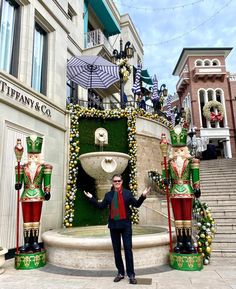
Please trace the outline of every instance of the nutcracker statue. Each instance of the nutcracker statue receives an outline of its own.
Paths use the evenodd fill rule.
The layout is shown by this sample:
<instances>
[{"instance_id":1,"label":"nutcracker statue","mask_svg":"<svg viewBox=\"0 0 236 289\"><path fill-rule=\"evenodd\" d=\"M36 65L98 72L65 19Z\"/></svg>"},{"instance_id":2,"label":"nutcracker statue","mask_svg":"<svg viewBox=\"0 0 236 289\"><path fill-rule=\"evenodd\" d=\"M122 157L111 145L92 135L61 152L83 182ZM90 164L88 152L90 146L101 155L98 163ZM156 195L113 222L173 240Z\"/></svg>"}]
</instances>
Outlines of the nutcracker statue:
<instances>
[{"instance_id":1,"label":"nutcracker statue","mask_svg":"<svg viewBox=\"0 0 236 289\"><path fill-rule=\"evenodd\" d=\"M170 135L172 147L170 151L167 165L163 167L162 173L165 185L169 187L169 196L173 212L176 235L177 240L176 245L170 255L171 267L182 270L200 270L202 267L202 261L201 254L198 254L196 249L193 245L192 236L192 213L193 199L194 197L199 198L201 193L200 189L199 166L199 160L190 155L187 145L187 129L178 124L170 131Z\"/></svg>"},{"instance_id":2,"label":"nutcracker statue","mask_svg":"<svg viewBox=\"0 0 236 289\"><path fill-rule=\"evenodd\" d=\"M16 190L20 190L23 184L23 191L20 198L22 208L24 236L24 245L20 249L20 254L17 254L16 259L16 268L21 269L31 269L31 268L22 268L20 264L26 255L33 256L38 255L36 264L38 264L41 253L45 253L45 250L41 248L38 242L42 205L44 200L49 200L50 196L51 180L52 166L44 163L40 160L43 138L33 135L26 138L27 146L27 152L28 160L26 164L20 166L20 173L17 166L16 168L16 184L15 186ZM41 258L45 259L45 254L43 254ZM28 261L29 267L31 266ZM42 260L43 263L46 260ZM32 267L35 268L33 264Z\"/></svg>"}]
</instances>

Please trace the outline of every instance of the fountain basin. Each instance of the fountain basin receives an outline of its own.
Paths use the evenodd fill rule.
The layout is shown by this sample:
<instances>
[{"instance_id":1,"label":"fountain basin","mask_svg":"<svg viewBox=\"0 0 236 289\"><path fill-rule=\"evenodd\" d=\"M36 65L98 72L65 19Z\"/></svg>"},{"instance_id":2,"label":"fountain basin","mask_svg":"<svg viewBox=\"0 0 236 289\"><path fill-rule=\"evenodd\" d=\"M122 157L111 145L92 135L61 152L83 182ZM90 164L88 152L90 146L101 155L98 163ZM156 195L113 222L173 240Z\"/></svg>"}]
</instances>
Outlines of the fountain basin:
<instances>
[{"instance_id":1,"label":"fountain basin","mask_svg":"<svg viewBox=\"0 0 236 289\"><path fill-rule=\"evenodd\" d=\"M113 174L122 174L126 167L130 158L128 154L117 152L104 151L100 152L96 152L86 153L79 156L79 159L84 170L87 174L96 180L96 186L97 196L99 200L103 199L105 193L110 190L111 186L111 181Z\"/></svg>"},{"instance_id":2,"label":"fountain basin","mask_svg":"<svg viewBox=\"0 0 236 289\"><path fill-rule=\"evenodd\" d=\"M45 247L47 250L47 257L48 263L61 267L73 269L86 270L115 270L113 253L108 226L90 226L88 227L78 227L74 228L53 230L43 233L42 237ZM135 263L135 268L149 268L169 263L168 262L169 242L169 236L166 228L154 226L145 226L133 225L133 251Z\"/></svg>"}]
</instances>

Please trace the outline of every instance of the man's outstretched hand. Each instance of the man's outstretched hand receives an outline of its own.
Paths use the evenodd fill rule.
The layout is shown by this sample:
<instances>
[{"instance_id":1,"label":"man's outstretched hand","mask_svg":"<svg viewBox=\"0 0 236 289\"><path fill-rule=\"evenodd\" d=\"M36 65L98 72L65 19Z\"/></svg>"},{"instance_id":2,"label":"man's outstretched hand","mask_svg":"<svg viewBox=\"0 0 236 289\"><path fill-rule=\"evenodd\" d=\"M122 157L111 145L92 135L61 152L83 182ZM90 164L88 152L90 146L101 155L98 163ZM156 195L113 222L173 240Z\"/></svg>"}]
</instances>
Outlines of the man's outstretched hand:
<instances>
[{"instance_id":1,"label":"man's outstretched hand","mask_svg":"<svg viewBox=\"0 0 236 289\"><path fill-rule=\"evenodd\" d=\"M91 199L93 197L91 193L84 191L85 196Z\"/></svg>"},{"instance_id":2,"label":"man's outstretched hand","mask_svg":"<svg viewBox=\"0 0 236 289\"><path fill-rule=\"evenodd\" d=\"M150 193L151 189L151 187L147 188L146 187L142 194L143 197L145 197Z\"/></svg>"}]
</instances>

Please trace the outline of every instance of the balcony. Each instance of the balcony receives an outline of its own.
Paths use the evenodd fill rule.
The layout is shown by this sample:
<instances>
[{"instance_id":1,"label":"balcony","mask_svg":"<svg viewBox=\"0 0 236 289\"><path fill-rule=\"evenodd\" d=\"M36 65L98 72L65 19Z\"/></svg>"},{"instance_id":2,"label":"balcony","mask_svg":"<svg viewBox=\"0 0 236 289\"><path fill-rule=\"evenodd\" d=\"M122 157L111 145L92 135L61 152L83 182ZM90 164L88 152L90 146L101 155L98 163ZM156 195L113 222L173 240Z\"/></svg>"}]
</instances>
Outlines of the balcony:
<instances>
[{"instance_id":1,"label":"balcony","mask_svg":"<svg viewBox=\"0 0 236 289\"><path fill-rule=\"evenodd\" d=\"M210 80L213 82L217 79L223 82L226 75L226 73L225 66L204 66L201 67L195 67L193 71L193 79L196 83L198 80L202 80L205 81Z\"/></svg>"},{"instance_id":2,"label":"balcony","mask_svg":"<svg viewBox=\"0 0 236 289\"><path fill-rule=\"evenodd\" d=\"M189 72L183 72L176 86L177 90L177 93L181 93L185 91L185 90L189 84Z\"/></svg>"},{"instance_id":3,"label":"balcony","mask_svg":"<svg viewBox=\"0 0 236 289\"><path fill-rule=\"evenodd\" d=\"M112 48L109 42L103 33L100 29L99 29L88 32L84 35L84 39L85 49L88 49L93 48L97 46L102 45L108 50L111 55L112 53Z\"/></svg>"}]
</instances>

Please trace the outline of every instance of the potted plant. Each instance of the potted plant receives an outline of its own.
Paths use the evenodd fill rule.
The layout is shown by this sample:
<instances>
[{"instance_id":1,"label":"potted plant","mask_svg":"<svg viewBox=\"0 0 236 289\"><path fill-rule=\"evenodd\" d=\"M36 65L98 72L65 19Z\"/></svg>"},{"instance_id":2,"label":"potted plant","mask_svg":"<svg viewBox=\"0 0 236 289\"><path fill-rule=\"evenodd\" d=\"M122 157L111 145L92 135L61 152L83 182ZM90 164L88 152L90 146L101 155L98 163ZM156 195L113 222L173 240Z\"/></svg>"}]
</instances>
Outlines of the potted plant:
<instances>
[{"instance_id":1,"label":"potted plant","mask_svg":"<svg viewBox=\"0 0 236 289\"><path fill-rule=\"evenodd\" d=\"M1 267L4 265L5 261L5 255L8 251L8 249L0 247L0 274L4 272L4 269Z\"/></svg>"}]
</instances>

